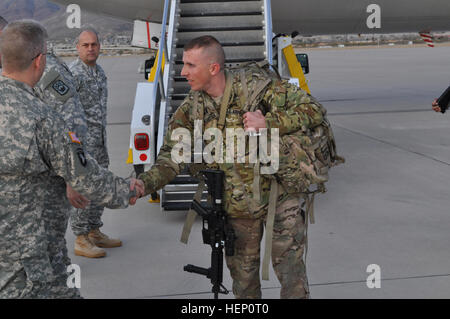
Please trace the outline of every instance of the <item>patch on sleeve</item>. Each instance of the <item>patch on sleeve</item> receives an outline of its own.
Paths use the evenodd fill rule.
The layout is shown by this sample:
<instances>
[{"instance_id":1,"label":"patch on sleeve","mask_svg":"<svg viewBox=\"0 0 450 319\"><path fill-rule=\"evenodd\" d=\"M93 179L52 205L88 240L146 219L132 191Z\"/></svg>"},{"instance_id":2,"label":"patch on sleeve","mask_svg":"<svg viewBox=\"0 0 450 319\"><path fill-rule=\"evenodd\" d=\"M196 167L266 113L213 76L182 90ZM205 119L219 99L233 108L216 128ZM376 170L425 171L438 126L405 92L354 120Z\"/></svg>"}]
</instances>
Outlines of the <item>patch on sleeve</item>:
<instances>
[{"instance_id":1,"label":"patch on sleeve","mask_svg":"<svg viewBox=\"0 0 450 319\"><path fill-rule=\"evenodd\" d=\"M86 167L87 163L87 160L85 155L83 149L77 149L77 155L80 162L83 167Z\"/></svg>"},{"instance_id":2,"label":"patch on sleeve","mask_svg":"<svg viewBox=\"0 0 450 319\"><path fill-rule=\"evenodd\" d=\"M70 90L68 86L61 80L56 80L52 85L53 90L57 93L62 96L66 95L69 91Z\"/></svg>"},{"instance_id":3,"label":"patch on sleeve","mask_svg":"<svg viewBox=\"0 0 450 319\"><path fill-rule=\"evenodd\" d=\"M72 142L72 143L76 143L81 145L81 141L78 138L74 132L68 132L70 138Z\"/></svg>"}]
</instances>

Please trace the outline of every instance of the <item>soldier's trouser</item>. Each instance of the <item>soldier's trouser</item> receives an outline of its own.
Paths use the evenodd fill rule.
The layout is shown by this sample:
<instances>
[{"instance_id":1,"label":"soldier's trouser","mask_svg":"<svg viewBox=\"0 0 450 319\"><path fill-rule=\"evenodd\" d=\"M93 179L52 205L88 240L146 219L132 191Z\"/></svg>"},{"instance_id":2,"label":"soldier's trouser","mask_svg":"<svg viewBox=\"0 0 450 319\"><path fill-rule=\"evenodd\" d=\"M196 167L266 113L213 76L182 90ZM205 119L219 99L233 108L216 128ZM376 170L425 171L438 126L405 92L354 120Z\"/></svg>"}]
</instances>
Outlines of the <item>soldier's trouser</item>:
<instances>
[{"instance_id":1,"label":"soldier's trouser","mask_svg":"<svg viewBox=\"0 0 450 319\"><path fill-rule=\"evenodd\" d=\"M0 299L56 299L81 298L79 289L75 288L68 288L66 282L68 276L56 278L51 282L33 282L28 279L25 271L21 269L14 278L4 287L0 291Z\"/></svg>"},{"instance_id":2,"label":"soldier's trouser","mask_svg":"<svg viewBox=\"0 0 450 319\"><path fill-rule=\"evenodd\" d=\"M309 298L309 289L303 257L306 241L306 233L304 213L300 207L300 200L296 198L290 198L277 206L274 224L272 251L272 263L277 277L281 284L280 298ZM235 244L235 255L231 257L226 256L226 260L233 282L233 292L236 298L255 299L261 299L261 288L259 271L260 265L261 240L265 223L265 218L259 219L229 219L237 236Z\"/></svg>"},{"instance_id":3,"label":"soldier's trouser","mask_svg":"<svg viewBox=\"0 0 450 319\"><path fill-rule=\"evenodd\" d=\"M33 282L27 279L26 273L23 268L17 272L16 276L5 285L0 291L0 299L40 299L49 298L48 283Z\"/></svg>"},{"instance_id":4,"label":"soldier's trouser","mask_svg":"<svg viewBox=\"0 0 450 319\"><path fill-rule=\"evenodd\" d=\"M103 226L103 222L101 220L102 215L105 207L98 206L88 207L88 208L84 210L80 209L73 209L71 215L71 227L73 232L76 236L88 234L92 230L97 229Z\"/></svg>"},{"instance_id":5,"label":"soldier's trouser","mask_svg":"<svg viewBox=\"0 0 450 319\"><path fill-rule=\"evenodd\" d=\"M70 212L73 208L68 201L66 195L66 188L64 180L55 176L47 186L48 195L44 205L43 217L45 220L45 225L48 241L48 250L49 257L55 278L52 282L48 284L49 298L81 298L79 289L75 288L69 288L67 285L67 276L68 278L67 267L72 264L68 255L67 244L65 238Z\"/></svg>"},{"instance_id":6,"label":"soldier's trouser","mask_svg":"<svg viewBox=\"0 0 450 319\"><path fill-rule=\"evenodd\" d=\"M72 209L71 214L71 226L73 233L77 236L83 235L87 235L91 231L102 227L103 223L101 219L104 211L104 207L100 206L93 205L89 205L85 210L81 209ZM100 166L104 168L108 168L109 164L109 160L106 151L102 149L101 151L97 152L99 154L94 154L91 151L90 154L96 159Z\"/></svg>"}]
</instances>

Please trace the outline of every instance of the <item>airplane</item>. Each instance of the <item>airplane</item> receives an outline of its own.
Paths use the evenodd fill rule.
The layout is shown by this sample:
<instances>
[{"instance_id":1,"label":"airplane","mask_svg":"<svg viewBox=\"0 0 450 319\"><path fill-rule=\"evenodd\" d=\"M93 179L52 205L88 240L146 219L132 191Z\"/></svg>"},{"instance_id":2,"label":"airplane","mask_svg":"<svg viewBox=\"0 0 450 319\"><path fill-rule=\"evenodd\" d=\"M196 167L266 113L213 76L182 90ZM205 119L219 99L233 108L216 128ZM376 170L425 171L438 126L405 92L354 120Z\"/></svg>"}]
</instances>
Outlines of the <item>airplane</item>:
<instances>
[{"instance_id":1,"label":"airplane","mask_svg":"<svg viewBox=\"0 0 450 319\"><path fill-rule=\"evenodd\" d=\"M157 134L164 131L167 120L179 106L189 90L187 82L180 74L182 47L191 36L199 36L206 32L216 37L223 45L228 64L232 65L250 61L268 60L270 64L275 64L281 76L285 77L306 91L310 92L304 74L308 65L302 66L299 57L295 55L291 40L286 34L299 34L304 36L325 34L417 32L443 31L450 30L450 2L446 0L398 0L394 1L380 0L375 3L368 0L301 0L295 2L286 0L230 1L202 1L184 0L176 3L181 5L174 7L182 12L180 21L175 15L171 17L173 32L167 31L167 47L149 76L149 83L137 85L131 128L129 156L126 163L133 164L137 174L143 171L145 165L153 164L158 151L162 144L164 134ZM88 11L111 16L133 22L142 24L139 33L150 48L151 35L149 22L163 24L163 7L168 8L171 1L131 0L108 0L100 2L81 0L53 0L59 4L70 5L77 4L79 12ZM167 210L183 210L188 209L192 200L192 191L196 188L194 179L185 174L181 174L161 192L161 207ZM157 194L152 194L152 199L157 200ZM272 33L278 34L270 41ZM161 61L165 55L171 58ZM162 65L168 66L162 72ZM159 88L161 99L157 94ZM162 36L161 42L166 41Z\"/></svg>"},{"instance_id":2,"label":"airplane","mask_svg":"<svg viewBox=\"0 0 450 319\"><path fill-rule=\"evenodd\" d=\"M272 9L273 31L277 33L290 33L295 30L304 36L328 34L355 33L353 34L368 33L424 32L450 30L450 2L446 0L375 0L274 0L271 4ZM77 4L84 10L114 17L129 21L140 20L161 23L163 11L164 1L160 0L155 1L149 0L106 0L102 1L80 0L51 0L62 5Z\"/></svg>"}]
</instances>

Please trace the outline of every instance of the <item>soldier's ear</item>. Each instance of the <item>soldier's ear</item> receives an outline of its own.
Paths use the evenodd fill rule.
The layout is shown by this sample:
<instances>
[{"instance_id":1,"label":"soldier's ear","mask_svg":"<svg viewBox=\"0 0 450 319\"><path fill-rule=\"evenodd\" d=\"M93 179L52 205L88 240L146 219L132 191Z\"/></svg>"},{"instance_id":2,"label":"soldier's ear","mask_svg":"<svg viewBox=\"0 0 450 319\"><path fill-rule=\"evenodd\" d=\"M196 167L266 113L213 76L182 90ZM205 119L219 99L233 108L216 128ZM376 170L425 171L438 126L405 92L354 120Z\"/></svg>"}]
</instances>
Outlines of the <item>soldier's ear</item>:
<instances>
[{"instance_id":1,"label":"soldier's ear","mask_svg":"<svg viewBox=\"0 0 450 319\"><path fill-rule=\"evenodd\" d=\"M41 53L37 57L32 60L32 67L35 69L40 69L42 65L42 63L44 63L43 68L45 68L46 59L45 55Z\"/></svg>"},{"instance_id":2,"label":"soldier's ear","mask_svg":"<svg viewBox=\"0 0 450 319\"><path fill-rule=\"evenodd\" d=\"M220 64L216 63L211 63L210 66L210 72L212 76L217 75L220 71Z\"/></svg>"}]
</instances>

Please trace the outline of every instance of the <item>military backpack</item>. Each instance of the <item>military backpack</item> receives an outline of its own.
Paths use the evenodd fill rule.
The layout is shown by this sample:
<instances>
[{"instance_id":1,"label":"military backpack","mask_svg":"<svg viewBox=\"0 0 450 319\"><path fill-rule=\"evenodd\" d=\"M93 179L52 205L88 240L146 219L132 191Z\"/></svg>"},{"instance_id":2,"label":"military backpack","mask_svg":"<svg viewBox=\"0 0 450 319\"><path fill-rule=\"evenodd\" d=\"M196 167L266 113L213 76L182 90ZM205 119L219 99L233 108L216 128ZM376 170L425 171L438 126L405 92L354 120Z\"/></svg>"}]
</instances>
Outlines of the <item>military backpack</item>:
<instances>
[{"instance_id":1,"label":"military backpack","mask_svg":"<svg viewBox=\"0 0 450 319\"><path fill-rule=\"evenodd\" d=\"M279 143L279 170L273 175L276 179L283 187L286 192L290 194L308 194L327 191L324 184L328 181L328 170L332 167L345 161L344 158L337 155L334 135L329 121L326 116L326 109L316 100L308 94L310 99L322 112L323 120L320 125L306 131L301 130L281 136ZM251 62L241 66L234 72L239 72L244 94L247 92L247 96L240 99L246 104L243 109L250 112L254 112L258 107L264 92L271 80L275 78L281 81L281 78L276 70L271 71L267 62L261 63ZM252 90L247 87L246 74L249 68L252 75L261 74L261 80L256 82ZM313 185L317 187L315 190L310 190ZM253 94L248 96L249 91Z\"/></svg>"}]
</instances>

